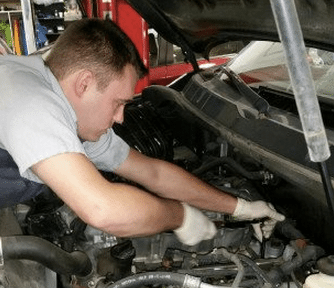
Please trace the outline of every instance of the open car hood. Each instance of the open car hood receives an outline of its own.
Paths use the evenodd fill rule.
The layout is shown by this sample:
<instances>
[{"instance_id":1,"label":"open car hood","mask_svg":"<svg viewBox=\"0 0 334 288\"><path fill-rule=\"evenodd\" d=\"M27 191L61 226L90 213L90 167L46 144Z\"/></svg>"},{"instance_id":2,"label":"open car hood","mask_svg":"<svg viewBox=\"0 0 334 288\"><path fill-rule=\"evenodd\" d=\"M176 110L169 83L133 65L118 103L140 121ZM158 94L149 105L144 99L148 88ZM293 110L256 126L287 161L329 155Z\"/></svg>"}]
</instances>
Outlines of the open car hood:
<instances>
[{"instance_id":1,"label":"open car hood","mask_svg":"<svg viewBox=\"0 0 334 288\"><path fill-rule=\"evenodd\" d=\"M164 0L127 0L148 23L153 28L163 37L168 41L181 47L188 58L192 63L192 56L193 52L200 53L207 56L211 48L218 44L230 41L270 40L278 42L279 38L269 0ZM295 0L296 6L306 45L311 43L313 47L334 51L334 0Z\"/></svg>"}]
</instances>

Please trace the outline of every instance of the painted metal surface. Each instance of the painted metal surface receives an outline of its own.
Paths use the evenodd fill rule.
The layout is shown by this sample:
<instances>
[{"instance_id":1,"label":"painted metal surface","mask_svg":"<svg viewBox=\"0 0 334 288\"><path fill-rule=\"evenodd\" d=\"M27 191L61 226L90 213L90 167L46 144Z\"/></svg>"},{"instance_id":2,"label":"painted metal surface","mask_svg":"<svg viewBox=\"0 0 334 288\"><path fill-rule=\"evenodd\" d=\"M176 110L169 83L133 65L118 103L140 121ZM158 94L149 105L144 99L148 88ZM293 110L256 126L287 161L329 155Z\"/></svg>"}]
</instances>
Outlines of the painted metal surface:
<instances>
[{"instance_id":1,"label":"painted metal surface","mask_svg":"<svg viewBox=\"0 0 334 288\"><path fill-rule=\"evenodd\" d=\"M123 0L97 0L95 7L90 0L85 0L83 2L88 18L97 17L101 19L104 19L108 17L113 21L131 38L139 52L145 65L149 68L149 75L139 81L136 88L135 93L139 93L146 87L152 84L167 85L180 76L186 73L193 71L193 66L188 63L164 64L154 67L150 63L149 31L147 22L133 9L127 1ZM218 65L224 63L231 58L229 56L224 56L220 57L215 57L209 61L205 60L199 60L197 65Z\"/></svg>"},{"instance_id":2,"label":"painted metal surface","mask_svg":"<svg viewBox=\"0 0 334 288\"><path fill-rule=\"evenodd\" d=\"M114 0L114 6L115 16L113 19L120 28L131 38L139 52L140 56L141 56L145 66L149 67L149 48L148 29L148 25L144 19L124 0ZM140 93L149 83L149 76L147 76L138 82L135 93Z\"/></svg>"}]
</instances>

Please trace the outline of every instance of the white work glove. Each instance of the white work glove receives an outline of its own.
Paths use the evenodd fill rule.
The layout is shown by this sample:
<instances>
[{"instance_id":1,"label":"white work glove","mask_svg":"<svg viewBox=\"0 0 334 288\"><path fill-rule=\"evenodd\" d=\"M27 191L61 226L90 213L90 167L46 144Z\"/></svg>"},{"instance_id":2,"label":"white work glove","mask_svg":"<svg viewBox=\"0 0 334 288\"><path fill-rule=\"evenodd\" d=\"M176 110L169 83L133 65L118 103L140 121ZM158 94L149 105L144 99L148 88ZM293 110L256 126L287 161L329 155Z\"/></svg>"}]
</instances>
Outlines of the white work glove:
<instances>
[{"instance_id":1,"label":"white work glove","mask_svg":"<svg viewBox=\"0 0 334 288\"><path fill-rule=\"evenodd\" d=\"M258 201L250 202L242 198L238 198L237 206L232 216L236 217L239 220L249 220L265 218L270 218L262 223L264 224L259 223L253 224L254 231L258 240L262 242L263 238L269 238L271 235L277 222L285 220L285 216L277 212L271 204L263 201Z\"/></svg>"},{"instance_id":2,"label":"white work glove","mask_svg":"<svg viewBox=\"0 0 334 288\"><path fill-rule=\"evenodd\" d=\"M201 211L182 202L184 209L184 216L182 225L178 228L174 230L174 232L178 238L180 242L187 245L192 246L197 244L204 240L208 240L213 238L217 232L216 227L213 222L206 217Z\"/></svg>"}]
</instances>

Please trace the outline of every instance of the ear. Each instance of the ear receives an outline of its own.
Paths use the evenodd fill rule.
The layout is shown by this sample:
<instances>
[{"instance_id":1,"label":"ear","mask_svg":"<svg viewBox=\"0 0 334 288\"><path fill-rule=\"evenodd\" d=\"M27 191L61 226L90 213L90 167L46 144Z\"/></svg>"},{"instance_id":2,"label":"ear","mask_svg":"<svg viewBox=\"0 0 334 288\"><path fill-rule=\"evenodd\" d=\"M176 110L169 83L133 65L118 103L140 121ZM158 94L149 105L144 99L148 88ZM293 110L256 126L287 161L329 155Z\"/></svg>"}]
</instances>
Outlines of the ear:
<instances>
[{"instance_id":1,"label":"ear","mask_svg":"<svg viewBox=\"0 0 334 288\"><path fill-rule=\"evenodd\" d=\"M82 97L84 96L86 92L90 90L95 84L95 79L94 75L91 71L87 70L82 70L78 71L76 76L75 78L74 87L76 95L81 98Z\"/></svg>"}]
</instances>

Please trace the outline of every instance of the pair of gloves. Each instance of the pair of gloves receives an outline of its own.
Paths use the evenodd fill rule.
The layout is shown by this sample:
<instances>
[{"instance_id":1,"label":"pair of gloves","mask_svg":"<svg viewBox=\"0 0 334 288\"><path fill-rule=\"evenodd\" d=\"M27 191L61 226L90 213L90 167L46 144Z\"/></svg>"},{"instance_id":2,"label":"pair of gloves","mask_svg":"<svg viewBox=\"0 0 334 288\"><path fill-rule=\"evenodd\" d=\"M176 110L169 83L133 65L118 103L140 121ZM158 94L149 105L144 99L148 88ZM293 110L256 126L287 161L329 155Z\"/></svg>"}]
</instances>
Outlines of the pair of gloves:
<instances>
[{"instance_id":1,"label":"pair of gloves","mask_svg":"<svg viewBox=\"0 0 334 288\"><path fill-rule=\"evenodd\" d=\"M256 236L261 243L263 238L269 238L277 222L286 219L283 215L277 212L272 205L263 201L258 201L250 202L238 197L237 206L232 216L235 217L239 220L248 220L259 219L267 217L270 219L265 221L261 228L260 223L253 224L253 226ZM216 227L213 222L206 217L201 211L184 203L183 202L184 212L184 218L181 227L177 228L174 232L180 241L185 244L191 246L195 245L204 240L212 239L217 232Z\"/></svg>"}]
</instances>

